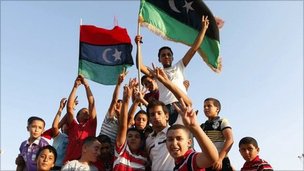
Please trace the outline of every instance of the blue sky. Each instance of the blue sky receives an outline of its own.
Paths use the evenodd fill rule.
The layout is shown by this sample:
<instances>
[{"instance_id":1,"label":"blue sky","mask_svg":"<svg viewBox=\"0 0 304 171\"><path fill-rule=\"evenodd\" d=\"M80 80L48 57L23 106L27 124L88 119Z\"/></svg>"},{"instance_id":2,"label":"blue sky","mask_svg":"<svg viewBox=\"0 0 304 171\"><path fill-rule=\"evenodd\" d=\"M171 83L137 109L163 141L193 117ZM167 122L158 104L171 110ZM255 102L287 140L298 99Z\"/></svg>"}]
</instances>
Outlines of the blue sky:
<instances>
[{"instance_id":1,"label":"blue sky","mask_svg":"<svg viewBox=\"0 0 304 171\"><path fill-rule=\"evenodd\" d=\"M239 170L244 162L238 151L238 141L245 136L254 136L258 141L261 149L260 156L269 162L275 170L299 170L303 168L303 159L297 157L303 153L303 1L205 1L213 13L225 20L225 26L220 30L221 46L221 55L223 59L223 73L217 74L210 70L197 53L186 68L186 76L190 83L189 95L193 101L195 108L199 110L200 122L207 120L202 111L202 103L205 98L210 97L218 98L222 104L221 116L227 118L232 125L235 142L229 154L233 166ZM69 95L77 74L79 45L79 26L81 17L84 24L90 24L109 29L114 27L114 15L118 20L119 26L127 28L132 41L137 31L137 18L139 6L139 1L42 1L1 1L1 152L1 170L10 170L15 169L15 161L20 143L29 137L26 127L27 118L34 114L46 119L46 128L50 127L61 98ZM183 56L189 48L184 45L164 40L151 32L146 28L141 28L140 32L143 37L142 49L144 58L143 62L147 65L155 64L160 66L157 60L157 52L160 47L166 45L170 46L174 52L175 62ZM97 134L100 130L100 126L109 105L114 87L102 85L89 81L91 88L96 100L98 116L98 123ZM87 105L84 89L80 88L78 92L79 102L78 109ZM137 76L137 71L134 65L129 71L127 79ZM132 54L135 58L136 45L132 42L134 46Z\"/></svg>"}]
</instances>

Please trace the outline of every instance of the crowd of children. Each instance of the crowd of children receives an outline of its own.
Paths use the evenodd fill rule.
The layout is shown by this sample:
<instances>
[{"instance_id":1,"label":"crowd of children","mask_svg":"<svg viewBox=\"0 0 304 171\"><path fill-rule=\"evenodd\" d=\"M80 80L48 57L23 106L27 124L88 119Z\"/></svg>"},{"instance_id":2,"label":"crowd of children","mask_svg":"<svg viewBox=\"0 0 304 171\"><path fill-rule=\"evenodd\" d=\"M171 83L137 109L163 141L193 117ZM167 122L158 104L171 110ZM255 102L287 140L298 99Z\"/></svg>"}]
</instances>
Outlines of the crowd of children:
<instances>
[{"instance_id":1,"label":"crowd of children","mask_svg":"<svg viewBox=\"0 0 304 171\"><path fill-rule=\"evenodd\" d=\"M197 112L192 107L192 101L186 94L190 83L184 79L183 72L186 67L203 41L209 22L208 18L202 16L202 28L192 46L182 59L176 64L172 66L173 52L169 47L164 47L159 50L158 59L164 68L149 68L140 63L138 64L144 74L141 81L148 92L140 88L136 79L131 79L123 88L123 99L118 99L120 89L126 75L125 71L119 75L113 94L111 103L103 121L99 135L96 137L97 118L96 111L96 105L93 94L87 81L83 76L79 75L76 79L68 99L61 99L59 108L53 121L52 128L45 131L45 121L41 118L35 116L28 118L27 129L30 135L28 139L21 143L15 163L18 171L54 170L81 171L116 171L149 170L157 171L162 170L187 171L206 170L210 171L217 170L230 171L234 170L230 162L228 154L234 142L232 128L227 119L218 116L222 106L216 98L206 98L203 108L207 121L203 124L198 123ZM246 162L240 170L245 171L253 171L272 170L271 165L258 157L259 149L257 141L251 137L245 137L239 141L239 152ZM80 109L75 116L75 107L78 103L76 93L81 84L85 89L89 107ZM138 47L137 58L141 58L140 44L142 37L136 36L135 41ZM198 144L200 149L193 149L193 143L194 139ZM67 113L61 118L61 114L66 105ZM49 145L50 139L53 139L53 145ZM142 106L146 107L144 111Z\"/></svg>"}]
</instances>

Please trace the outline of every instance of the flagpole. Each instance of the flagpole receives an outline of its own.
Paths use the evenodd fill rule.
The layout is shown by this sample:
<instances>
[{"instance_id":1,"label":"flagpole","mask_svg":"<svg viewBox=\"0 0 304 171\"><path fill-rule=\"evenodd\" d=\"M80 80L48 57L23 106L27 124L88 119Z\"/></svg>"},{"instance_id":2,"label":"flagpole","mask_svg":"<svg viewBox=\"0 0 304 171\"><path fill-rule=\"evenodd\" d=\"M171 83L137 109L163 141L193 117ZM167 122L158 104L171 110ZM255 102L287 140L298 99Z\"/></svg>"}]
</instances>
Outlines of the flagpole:
<instances>
[{"instance_id":1,"label":"flagpole","mask_svg":"<svg viewBox=\"0 0 304 171\"><path fill-rule=\"evenodd\" d=\"M140 65L142 61L140 61L139 57L137 57L138 71L138 87L140 91L141 89L141 70L140 72L141 68L140 70ZM137 31L137 35L140 35L140 23L138 19ZM137 43L137 55L139 51L140 53L141 51L141 45L140 47ZM140 41L139 43L141 43Z\"/></svg>"},{"instance_id":2,"label":"flagpole","mask_svg":"<svg viewBox=\"0 0 304 171\"><path fill-rule=\"evenodd\" d=\"M141 54L141 45L138 44L142 42L141 41L137 43L137 57L136 61L137 59L138 73L138 88L140 92L141 90L141 73L140 64L142 63L141 58L138 57L139 53L138 55L139 51ZM138 18L137 33L137 35L140 35L140 25L139 18ZM143 110L142 105L142 103L140 103L139 106L141 110Z\"/></svg>"}]
</instances>

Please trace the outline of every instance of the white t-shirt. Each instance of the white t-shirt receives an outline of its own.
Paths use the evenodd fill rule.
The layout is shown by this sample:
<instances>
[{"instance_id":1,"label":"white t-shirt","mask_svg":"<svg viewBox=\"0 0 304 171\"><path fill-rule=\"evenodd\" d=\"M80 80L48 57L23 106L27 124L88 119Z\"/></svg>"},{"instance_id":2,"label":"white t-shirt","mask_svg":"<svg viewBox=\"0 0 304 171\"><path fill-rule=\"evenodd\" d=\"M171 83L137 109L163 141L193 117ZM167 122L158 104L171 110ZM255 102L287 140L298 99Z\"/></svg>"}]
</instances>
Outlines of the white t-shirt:
<instances>
[{"instance_id":1,"label":"white t-shirt","mask_svg":"<svg viewBox=\"0 0 304 171\"><path fill-rule=\"evenodd\" d=\"M71 160L73 161L69 161L62 167L61 171L98 171L98 169L93 165L88 165L80 163L78 160Z\"/></svg>"},{"instance_id":2,"label":"white t-shirt","mask_svg":"<svg viewBox=\"0 0 304 171\"><path fill-rule=\"evenodd\" d=\"M178 62L174 65L168 68L164 68L164 70L168 77L173 83L174 84L186 94L187 94L187 92L183 82L185 80L184 71L185 67L181 59L179 62ZM157 80L156 80L159 90L159 100L163 102L164 102L165 105L173 103L178 101L172 92L165 87L162 83Z\"/></svg>"}]
</instances>

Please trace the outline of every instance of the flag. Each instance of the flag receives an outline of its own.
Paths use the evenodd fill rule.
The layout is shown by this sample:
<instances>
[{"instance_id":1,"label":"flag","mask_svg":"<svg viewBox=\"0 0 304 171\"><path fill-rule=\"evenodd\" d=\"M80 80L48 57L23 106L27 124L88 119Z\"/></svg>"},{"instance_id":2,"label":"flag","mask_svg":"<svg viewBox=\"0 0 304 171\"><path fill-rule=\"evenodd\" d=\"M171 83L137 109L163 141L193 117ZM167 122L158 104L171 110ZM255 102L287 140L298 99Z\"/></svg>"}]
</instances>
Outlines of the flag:
<instances>
[{"instance_id":1,"label":"flag","mask_svg":"<svg viewBox=\"0 0 304 171\"><path fill-rule=\"evenodd\" d=\"M86 78L99 83L106 85L114 85L117 83L117 79L120 73L122 73L123 69L131 66L134 64L133 59L131 54L132 48L131 41L126 29L116 26L111 30L109 30L90 25L80 25L80 42L79 63L78 74L82 75Z\"/></svg>"},{"instance_id":2,"label":"flag","mask_svg":"<svg viewBox=\"0 0 304 171\"><path fill-rule=\"evenodd\" d=\"M141 0L140 8L139 13L139 22L141 26L145 26L152 31L166 39L173 41L182 43L191 46L194 42L201 28L202 15L208 16L209 22L209 26L206 32L205 37L198 51L200 55L206 63L213 71L217 72L221 72L221 61L219 56L220 52L220 48L219 29L216 22L215 18L209 9L202 0Z\"/></svg>"}]
</instances>

